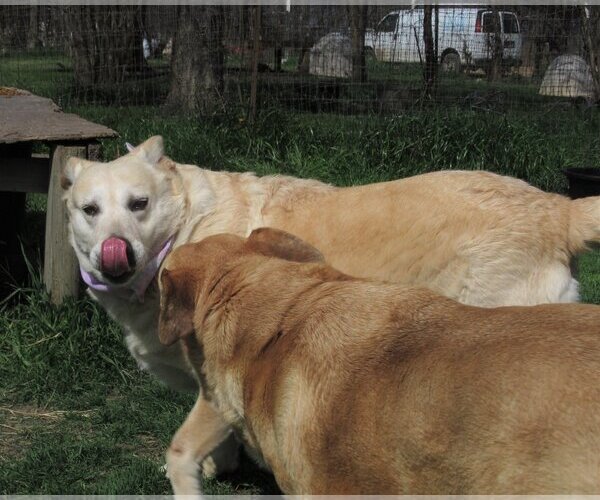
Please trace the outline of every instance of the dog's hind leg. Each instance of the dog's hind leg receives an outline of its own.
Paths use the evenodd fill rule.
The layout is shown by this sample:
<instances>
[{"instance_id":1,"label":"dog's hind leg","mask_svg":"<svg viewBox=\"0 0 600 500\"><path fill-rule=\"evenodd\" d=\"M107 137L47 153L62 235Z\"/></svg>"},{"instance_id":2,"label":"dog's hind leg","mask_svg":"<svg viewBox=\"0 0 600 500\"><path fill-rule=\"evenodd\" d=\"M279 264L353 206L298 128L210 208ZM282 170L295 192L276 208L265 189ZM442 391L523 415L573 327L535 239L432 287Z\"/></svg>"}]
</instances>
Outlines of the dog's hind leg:
<instances>
[{"instance_id":1,"label":"dog's hind leg","mask_svg":"<svg viewBox=\"0 0 600 500\"><path fill-rule=\"evenodd\" d=\"M232 431L217 412L200 395L196 403L183 424L176 433L166 454L167 472L175 495L200 495L202 491L200 477L200 463L206 460L211 454L215 448L229 437Z\"/></svg>"}]
</instances>

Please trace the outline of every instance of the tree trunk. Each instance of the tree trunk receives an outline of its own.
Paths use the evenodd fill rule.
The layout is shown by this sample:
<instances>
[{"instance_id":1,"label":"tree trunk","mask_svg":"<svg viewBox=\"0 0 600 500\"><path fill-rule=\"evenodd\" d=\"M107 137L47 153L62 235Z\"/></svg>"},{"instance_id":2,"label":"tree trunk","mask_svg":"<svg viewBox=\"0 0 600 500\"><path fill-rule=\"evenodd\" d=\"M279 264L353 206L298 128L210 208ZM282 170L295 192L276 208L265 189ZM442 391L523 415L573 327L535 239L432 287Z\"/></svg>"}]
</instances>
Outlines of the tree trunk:
<instances>
[{"instance_id":1,"label":"tree trunk","mask_svg":"<svg viewBox=\"0 0 600 500\"><path fill-rule=\"evenodd\" d=\"M496 6L491 8L492 13L494 30L488 37L489 48L491 52L491 59L488 74L488 81L496 81L501 75L502 67L503 45L499 13L499 10Z\"/></svg>"},{"instance_id":2,"label":"tree trunk","mask_svg":"<svg viewBox=\"0 0 600 500\"><path fill-rule=\"evenodd\" d=\"M41 45L39 34L40 30L39 27L39 15L40 7L36 5L29 6L29 27L27 35L27 50L34 50L40 47Z\"/></svg>"},{"instance_id":3,"label":"tree trunk","mask_svg":"<svg viewBox=\"0 0 600 500\"><path fill-rule=\"evenodd\" d=\"M315 7L311 5L300 5L293 7L293 15L296 22L297 23L305 28L298 33L299 41L299 45L298 58L296 70L299 74L309 74L310 58L310 49L315 42L314 35L311 23L311 10Z\"/></svg>"},{"instance_id":4,"label":"tree trunk","mask_svg":"<svg viewBox=\"0 0 600 500\"><path fill-rule=\"evenodd\" d=\"M348 7L349 11L350 24L351 28L351 42L352 78L353 82L365 82L367 78L365 52L364 48L365 42L365 34L368 10L368 5L353 5Z\"/></svg>"},{"instance_id":5,"label":"tree trunk","mask_svg":"<svg viewBox=\"0 0 600 500\"><path fill-rule=\"evenodd\" d=\"M430 4L424 6L423 30L425 59L424 74L424 93L426 97L430 98L435 85L437 61L436 60L436 52L433 34L432 19L433 6Z\"/></svg>"},{"instance_id":6,"label":"tree trunk","mask_svg":"<svg viewBox=\"0 0 600 500\"><path fill-rule=\"evenodd\" d=\"M171 86L166 105L173 108L196 114L211 114L223 107L223 90L224 58L223 39L224 15L222 5L202 6L180 5L178 9L178 25L173 47Z\"/></svg>"},{"instance_id":7,"label":"tree trunk","mask_svg":"<svg viewBox=\"0 0 600 500\"><path fill-rule=\"evenodd\" d=\"M142 43L143 33L140 6L72 6L67 9L68 23L72 35L73 65L76 86L80 89L93 88L97 85L118 87L130 73L148 69L144 60Z\"/></svg>"},{"instance_id":8,"label":"tree trunk","mask_svg":"<svg viewBox=\"0 0 600 500\"><path fill-rule=\"evenodd\" d=\"M255 122L257 110L258 80L258 68L260 56L261 24L262 12L261 5L257 5L253 7L254 11L252 27L253 48L252 53L252 71L250 95L250 103L248 117L248 121L251 125Z\"/></svg>"},{"instance_id":9,"label":"tree trunk","mask_svg":"<svg viewBox=\"0 0 600 500\"><path fill-rule=\"evenodd\" d=\"M12 30L10 26L12 24L14 27L14 20L10 17L11 11L11 7L0 5L0 55L3 56L8 53L9 53L9 49L12 45Z\"/></svg>"},{"instance_id":10,"label":"tree trunk","mask_svg":"<svg viewBox=\"0 0 600 500\"><path fill-rule=\"evenodd\" d=\"M587 56L588 63L590 68L594 85L595 97L596 102L600 100L600 55L598 51L600 40L600 33L597 32L600 30L600 9L597 7L585 7L581 6L581 17L583 30L584 44Z\"/></svg>"}]
</instances>

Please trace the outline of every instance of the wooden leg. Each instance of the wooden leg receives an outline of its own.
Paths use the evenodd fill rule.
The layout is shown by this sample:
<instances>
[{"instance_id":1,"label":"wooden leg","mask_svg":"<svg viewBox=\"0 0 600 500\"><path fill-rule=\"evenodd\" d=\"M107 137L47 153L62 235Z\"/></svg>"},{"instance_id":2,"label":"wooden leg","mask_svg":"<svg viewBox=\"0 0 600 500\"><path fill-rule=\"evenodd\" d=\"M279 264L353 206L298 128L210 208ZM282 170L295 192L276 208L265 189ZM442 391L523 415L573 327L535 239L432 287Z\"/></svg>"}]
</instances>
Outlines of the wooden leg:
<instances>
[{"instance_id":1,"label":"wooden leg","mask_svg":"<svg viewBox=\"0 0 600 500\"><path fill-rule=\"evenodd\" d=\"M44 270L44 282L54 304L60 304L66 297L76 295L78 291L79 279L79 268L76 256L69 242L67 224L68 220L66 207L62 199L63 192L60 183L60 178L63 167L69 157L76 156L86 158L86 146L55 146L51 153L51 169L48 193L46 223Z\"/></svg>"}]
</instances>

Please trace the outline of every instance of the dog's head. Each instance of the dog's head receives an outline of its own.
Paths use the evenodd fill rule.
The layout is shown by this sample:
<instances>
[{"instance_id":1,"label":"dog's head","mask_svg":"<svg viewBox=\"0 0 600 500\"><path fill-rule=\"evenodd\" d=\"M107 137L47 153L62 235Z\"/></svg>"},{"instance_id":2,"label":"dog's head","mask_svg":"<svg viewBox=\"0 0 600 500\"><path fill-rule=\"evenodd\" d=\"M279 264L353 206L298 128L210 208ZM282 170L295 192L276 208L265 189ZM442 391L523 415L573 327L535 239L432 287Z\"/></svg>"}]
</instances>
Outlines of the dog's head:
<instances>
[{"instance_id":1,"label":"dog's head","mask_svg":"<svg viewBox=\"0 0 600 500\"><path fill-rule=\"evenodd\" d=\"M318 250L296 237L283 231L269 228L261 228L253 231L247 239L229 234L222 234L209 237L197 243L187 244L175 249L166 259L159 280L161 295L161 306L159 324L159 339L164 344L169 345L194 332L194 318L201 322L211 304L204 304L196 311L197 302L202 298L207 299L209 287L218 282L226 271L228 261L242 257L255 255L297 262L323 262L324 258Z\"/></svg>"},{"instance_id":2,"label":"dog's head","mask_svg":"<svg viewBox=\"0 0 600 500\"><path fill-rule=\"evenodd\" d=\"M68 210L71 242L83 269L102 282L118 286L127 286L157 253L177 228L185 203L185 197L179 176L172 161L163 156L163 139L156 135L135 148L128 154L108 163L91 162L78 158L70 158L66 164L61 179Z\"/></svg>"}]
</instances>

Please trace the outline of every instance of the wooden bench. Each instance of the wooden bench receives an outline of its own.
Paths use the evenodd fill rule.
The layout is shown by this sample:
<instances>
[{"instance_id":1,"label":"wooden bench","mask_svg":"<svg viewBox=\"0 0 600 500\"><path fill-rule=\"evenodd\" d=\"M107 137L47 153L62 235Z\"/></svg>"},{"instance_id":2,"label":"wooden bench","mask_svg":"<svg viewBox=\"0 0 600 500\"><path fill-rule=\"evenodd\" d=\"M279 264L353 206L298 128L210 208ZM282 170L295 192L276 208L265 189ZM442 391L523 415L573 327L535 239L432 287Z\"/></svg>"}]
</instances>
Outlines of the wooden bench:
<instances>
[{"instance_id":1,"label":"wooden bench","mask_svg":"<svg viewBox=\"0 0 600 500\"><path fill-rule=\"evenodd\" d=\"M25 208L25 193L31 192L48 193L47 204L43 279L52 301L58 305L65 297L77 294L79 281L78 262L69 242L67 226L67 214L62 197L60 182L61 171L68 157L76 156L88 159L98 159L98 139L116 137L117 133L109 128L87 121L76 115L64 113L52 101L18 89L0 87L0 211L10 210L11 214L4 214L0 226L4 226L4 234L16 241L16 232ZM46 143L50 149L49 155L32 155L32 148L35 143Z\"/></svg>"}]
</instances>

